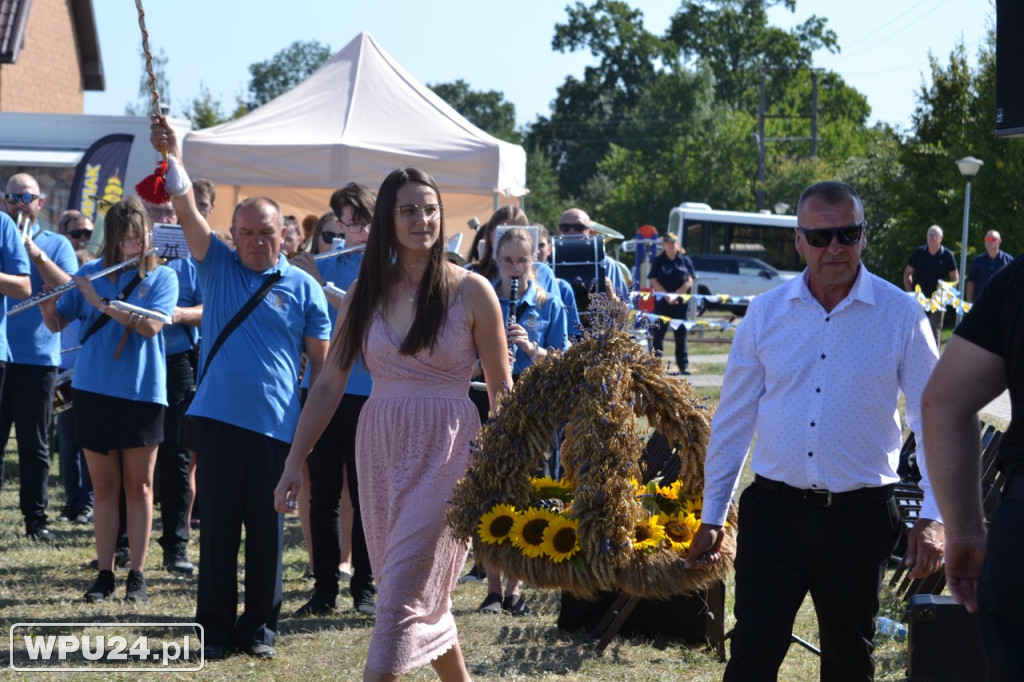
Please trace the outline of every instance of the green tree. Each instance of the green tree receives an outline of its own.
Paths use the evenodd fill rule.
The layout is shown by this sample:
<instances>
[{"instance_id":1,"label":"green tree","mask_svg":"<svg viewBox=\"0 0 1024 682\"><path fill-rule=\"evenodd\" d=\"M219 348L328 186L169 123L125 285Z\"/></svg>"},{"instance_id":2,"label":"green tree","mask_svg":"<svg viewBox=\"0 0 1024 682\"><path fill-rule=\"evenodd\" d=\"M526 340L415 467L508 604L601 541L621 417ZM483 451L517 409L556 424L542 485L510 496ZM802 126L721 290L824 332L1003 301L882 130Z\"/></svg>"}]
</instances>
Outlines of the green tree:
<instances>
[{"instance_id":1,"label":"green tree","mask_svg":"<svg viewBox=\"0 0 1024 682\"><path fill-rule=\"evenodd\" d=\"M585 81L614 94L616 105L634 106L646 88L662 71L658 64L674 65L676 49L674 45L648 32L643 25L643 13L618 0L598 0L588 8L581 2L567 8L568 19L565 24L556 25L552 48L561 52L588 49L593 56L600 59L599 64L585 69Z\"/></svg>"},{"instance_id":2,"label":"green tree","mask_svg":"<svg viewBox=\"0 0 1024 682\"><path fill-rule=\"evenodd\" d=\"M580 2L567 8L567 23L556 25L552 48L561 52L587 49L600 60L597 65L587 67L581 80L570 76L558 90L551 116L539 118L530 128L531 147L543 149L554 165L564 195L579 196L590 178L597 172L597 165L612 144L620 142L617 136L620 123L628 118L643 92L675 59L675 47L644 29L642 13L617 0L597 0L589 7Z\"/></svg>"},{"instance_id":3,"label":"green tree","mask_svg":"<svg viewBox=\"0 0 1024 682\"><path fill-rule=\"evenodd\" d=\"M618 135L623 144L614 144L597 168L611 181L611 190L606 202L593 208L603 221L630 235L643 223L664 227L671 208L696 194L715 187L722 188L734 183L721 183L724 165L711 163L707 151L716 143L723 144L723 133L730 128L721 123L731 115L725 108L715 104L711 73L705 69L694 73L684 69L663 75L640 97L634 115L620 125ZM710 200L705 194L699 200Z\"/></svg>"},{"instance_id":4,"label":"green tree","mask_svg":"<svg viewBox=\"0 0 1024 682\"><path fill-rule=\"evenodd\" d=\"M813 15L789 31L768 25L768 9L780 5L794 13L796 8L796 0L685 0L672 18L667 37L676 44L685 58L707 64L715 76L718 98L733 108L756 111L761 72L773 73L770 100L777 99L799 72L811 65L813 52L818 49L838 52L837 35L827 27L827 20Z\"/></svg>"},{"instance_id":5,"label":"green tree","mask_svg":"<svg viewBox=\"0 0 1024 682\"><path fill-rule=\"evenodd\" d=\"M429 88L473 124L493 136L508 142L520 144L522 136L515 129L515 105L504 100L504 93L496 91L473 91L465 80L459 79L452 83L428 84Z\"/></svg>"},{"instance_id":6,"label":"green tree","mask_svg":"<svg viewBox=\"0 0 1024 682\"><path fill-rule=\"evenodd\" d=\"M250 77L249 90L250 100L248 105L250 109L263 105L291 89L306 79L331 58L331 48L314 40L309 41L297 41L274 55L271 59L249 65Z\"/></svg>"},{"instance_id":7,"label":"green tree","mask_svg":"<svg viewBox=\"0 0 1024 682\"><path fill-rule=\"evenodd\" d=\"M663 39L643 29L642 14L621 2L599 0L588 7L580 3L567 8L568 21L556 26L553 48L564 50L589 49L600 63L585 70L582 78L569 77L560 88L549 118L539 118L529 129L531 148L544 149L557 171L562 195L582 198L594 214L622 228L667 220L667 208L684 200L703 201L721 208L752 209L757 171L757 100L763 73L767 92L767 184L782 190L814 172L823 172L866 150L871 139L865 127L870 111L865 98L833 72L817 72L819 161L810 161L812 53L817 48L836 49L836 38L823 19L812 16L790 32L768 25L767 9L780 4L795 12L795 0L713 0L683 2Z\"/></svg>"}]
</instances>

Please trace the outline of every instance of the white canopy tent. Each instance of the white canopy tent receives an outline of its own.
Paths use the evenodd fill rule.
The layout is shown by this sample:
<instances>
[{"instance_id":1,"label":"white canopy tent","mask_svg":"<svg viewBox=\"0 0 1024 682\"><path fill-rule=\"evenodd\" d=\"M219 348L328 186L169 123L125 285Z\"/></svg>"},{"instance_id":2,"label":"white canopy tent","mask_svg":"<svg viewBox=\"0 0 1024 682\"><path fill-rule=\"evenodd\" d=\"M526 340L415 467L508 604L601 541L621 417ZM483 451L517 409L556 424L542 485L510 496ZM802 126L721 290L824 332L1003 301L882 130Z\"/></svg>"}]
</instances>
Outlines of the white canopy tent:
<instances>
[{"instance_id":1,"label":"white canopy tent","mask_svg":"<svg viewBox=\"0 0 1024 682\"><path fill-rule=\"evenodd\" d=\"M522 147L501 141L477 128L399 65L368 33L361 33L299 86L236 120L186 135L182 153L191 178L209 178L218 188L217 208L211 223L227 228L234 205L246 196L267 195L279 202L284 212L302 216L327 212L330 193L352 180L376 190L388 173L397 168L415 165L429 171L441 188L448 235L469 231L465 222L474 216L484 222L498 205L517 202L525 193L525 153Z\"/></svg>"}]
</instances>

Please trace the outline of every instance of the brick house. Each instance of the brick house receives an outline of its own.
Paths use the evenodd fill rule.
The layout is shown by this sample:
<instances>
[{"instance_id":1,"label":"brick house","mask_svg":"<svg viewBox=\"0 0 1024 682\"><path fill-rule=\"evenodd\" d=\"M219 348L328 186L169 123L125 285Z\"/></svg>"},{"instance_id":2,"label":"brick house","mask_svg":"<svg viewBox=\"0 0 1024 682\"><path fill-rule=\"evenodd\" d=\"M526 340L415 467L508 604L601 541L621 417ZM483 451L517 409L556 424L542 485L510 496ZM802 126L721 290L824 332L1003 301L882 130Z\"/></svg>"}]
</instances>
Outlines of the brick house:
<instances>
[{"instance_id":1,"label":"brick house","mask_svg":"<svg viewBox=\"0 0 1024 682\"><path fill-rule=\"evenodd\" d=\"M92 0L0 0L0 112L22 112L68 114L83 114L84 91L104 90L104 77Z\"/></svg>"}]
</instances>

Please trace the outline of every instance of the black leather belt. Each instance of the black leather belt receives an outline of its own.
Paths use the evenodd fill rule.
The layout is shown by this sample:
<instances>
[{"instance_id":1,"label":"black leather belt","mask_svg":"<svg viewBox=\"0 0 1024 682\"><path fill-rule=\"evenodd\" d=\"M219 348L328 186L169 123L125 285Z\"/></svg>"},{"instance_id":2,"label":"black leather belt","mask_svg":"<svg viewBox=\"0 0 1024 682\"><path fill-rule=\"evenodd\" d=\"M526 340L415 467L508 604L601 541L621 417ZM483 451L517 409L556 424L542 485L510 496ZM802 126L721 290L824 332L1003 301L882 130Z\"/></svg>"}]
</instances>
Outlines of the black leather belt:
<instances>
[{"instance_id":1,"label":"black leather belt","mask_svg":"<svg viewBox=\"0 0 1024 682\"><path fill-rule=\"evenodd\" d=\"M1006 483L1001 496L1003 500L1007 499L1011 500L1024 501L1024 475L1018 474L1011 477Z\"/></svg>"},{"instance_id":2,"label":"black leather belt","mask_svg":"<svg viewBox=\"0 0 1024 682\"><path fill-rule=\"evenodd\" d=\"M893 496L895 485L891 484L886 486L862 488L844 492L833 492L825 490L805 489L797 488L781 482L755 475L755 484L780 496L815 507L846 506L868 504L886 501Z\"/></svg>"}]
</instances>

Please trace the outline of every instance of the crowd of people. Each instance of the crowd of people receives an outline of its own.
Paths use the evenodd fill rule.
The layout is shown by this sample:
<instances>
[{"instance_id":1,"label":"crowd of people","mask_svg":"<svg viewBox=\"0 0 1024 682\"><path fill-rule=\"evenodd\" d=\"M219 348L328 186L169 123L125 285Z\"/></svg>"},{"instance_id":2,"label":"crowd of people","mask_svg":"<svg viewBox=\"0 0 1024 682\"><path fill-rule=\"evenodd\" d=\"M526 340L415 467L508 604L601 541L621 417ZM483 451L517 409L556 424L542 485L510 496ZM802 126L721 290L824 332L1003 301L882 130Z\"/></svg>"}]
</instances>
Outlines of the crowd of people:
<instances>
[{"instance_id":1,"label":"crowd of people","mask_svg":"<svg viewBox=\"0 0 1024 682\"><path fill-rule=\"evenodd\" d=\"M11 177L0 216L0 292L7 305L62 286L67 290L0 322L0 429L16 428L25 533L39 542L55 539L48 520L49 435L58 374L73 373L74 407L59 415L60 459L66 499L60 520L94 525L97 574L84 599L101 602L117 593L116 569L127 566L124 595L130 601L148 600L145 572L156 496L160 505L162 568L188 576L197 570L187 554L191 529L200 529L195 620L205 628L204 657L214 660L240 653L274 659L281 605L285 513L300 511L310 556L313 591L294 617L336 614L345 581L355 611L375 620L363 678L385 681L430 664L441 679L469 679L450 602L469 551L443 525L450 491L471 464L471 440L522 371L585 332L573 286L546 264L553 242L593 236L592 220L579 207L566 210L553 234L516 207L503 207L479 227L467 266L448 254L443 195L433 177L418 168L395 170L376 190L351 182L331 195L329 212L300 224L268 197L245 198L234 209L228 234L219 236L208 223L217 197L212 183L188 178L173 130L160 118L152 126L152 145L169 151L168 204L152 205L130 196L107 209L100 257L87 251L94 228L88 217L68 210L55 233L39 230L35 217L45 200L32 176ZM939 570L946 544L951 589L971 610L980 609L993 672L1023 671L1020 602L1001 599L1014 590L1013 565L1021 557L1021 422L1010 425L1002 456L1007 496L987 538L977 499L977 408L1007 386L1019 403L1021 267L1000 250L1000 235L991 231L967 278L968 297L978 301L940 361L937 328L914 300L866 270L859 258L869 239L861 198L843 182L820 182L800 197L795 243L808 266L803 275L753 300L734 338L707 454L703 518L685 564L694 570L720 559L723 525L749 448L755 480L740 496L734 632L726 679L772 679L788 648L793 617L809 592L820 620L823 679L869 679L880 582L900 525L893 494L900 441L898 397L904 394L909 427L922 438L924 504L905 556L913 578ZM659 318L682 317L677 295L691 291L696 273L674 235L666 235L649 274ZM935 225L904 273L907 290L957 280L956 267ZM530 614L518 577L493 566L476 567L489 583L483 613ZM192 256L159 264L152 250L155 223L180 224ZM613 260L602 260L600 290L610 299L629 299L629 288ZM687 374L686 325L675 330L677 368ZM557 436L540 475L559 476ZM239 614L238 556L244 528L244 603ZM670 325L659 320L651 331L658 352Z\"/></svg>"}]
</instances>

